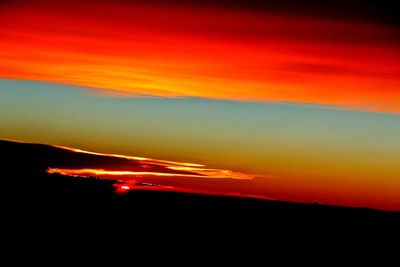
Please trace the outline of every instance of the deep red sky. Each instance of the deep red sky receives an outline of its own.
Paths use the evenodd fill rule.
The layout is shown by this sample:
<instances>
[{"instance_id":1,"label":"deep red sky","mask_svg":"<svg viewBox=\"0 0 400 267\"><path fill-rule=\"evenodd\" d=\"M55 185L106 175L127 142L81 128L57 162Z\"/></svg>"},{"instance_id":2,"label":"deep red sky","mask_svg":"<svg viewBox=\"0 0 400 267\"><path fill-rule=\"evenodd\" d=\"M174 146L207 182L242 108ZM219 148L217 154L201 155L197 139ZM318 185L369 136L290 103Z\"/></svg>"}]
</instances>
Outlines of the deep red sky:
<instances>
[{"instance_id":1,"label":"deep red sky","mask_svg":"<svg viewBox=\"0 0 400 267\"><path fill-rule=\"evenodd\" d=\"M0 33L1 77L57 82L102 88L113 94L202 97L234 100L285 101L332 105L347 109L361 109L396 112L400 111L399 31L395 25L331 16L323 19L316 11L313 15L264 9L260 11L248 9L244 10L219 6L145 3L124 1L110 2L93 2L59 1L55 4L49 1L19 1L1 7Z\"/></svg>"}]
</instances>

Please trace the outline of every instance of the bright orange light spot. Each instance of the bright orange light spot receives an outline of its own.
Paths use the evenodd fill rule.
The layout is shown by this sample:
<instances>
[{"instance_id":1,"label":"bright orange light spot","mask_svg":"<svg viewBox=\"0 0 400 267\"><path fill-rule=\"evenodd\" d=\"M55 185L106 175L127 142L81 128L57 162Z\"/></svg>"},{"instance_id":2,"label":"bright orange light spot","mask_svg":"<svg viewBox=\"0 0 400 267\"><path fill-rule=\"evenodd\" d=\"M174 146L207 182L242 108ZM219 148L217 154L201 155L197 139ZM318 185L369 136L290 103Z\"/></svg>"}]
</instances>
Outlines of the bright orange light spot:
<instances>
[{"instance_id":1,"label":"bright orange light spot","mask_svg":"<svg viewBox=\"0 0 400 267\"><path fill-rule=\"evenodd\" d=\"M128 192L132 190L135 184L135 182L130 183L132 184L122 183L123 184L119 183L118 183L114 185L115 187L115 192L118 194L123 194Z\"/></svg>"}]
</instances>

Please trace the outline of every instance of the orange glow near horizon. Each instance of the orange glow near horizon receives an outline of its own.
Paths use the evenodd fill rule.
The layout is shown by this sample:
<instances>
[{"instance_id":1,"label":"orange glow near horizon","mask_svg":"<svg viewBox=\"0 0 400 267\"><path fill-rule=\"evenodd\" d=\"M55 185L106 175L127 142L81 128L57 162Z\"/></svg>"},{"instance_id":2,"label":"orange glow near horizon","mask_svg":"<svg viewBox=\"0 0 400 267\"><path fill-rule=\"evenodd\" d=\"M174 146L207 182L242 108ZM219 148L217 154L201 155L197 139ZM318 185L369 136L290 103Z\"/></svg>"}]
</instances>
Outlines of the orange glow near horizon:
<instances>
[{"instance_id":1,"label":"orange glow near horizon","mask_svg":"<svg viewBox=\"0 0 400 267\"><path fill-rule=\"evenodd\" d=\"M268 101L283 101L329 105L347 109L359 109L400 113L400 53L397 29L385 25L290 15L274 14L183 6L138 3L130 5L63 2L60 6L45 4L30 4L28 0L26 4L2 6L0 24L0 77L64 83L103 89L103 93L122 96L200 97L233 100Z\"/></svg>"},{"instance_id":2,"label":"orange glow near horizon","mask_svg":"<svg viewBox=\"0 0 400 267\"><path fill-rule=\"evenodd\" d=\"M53 146L78 154L88 154L94 156L88 162L96 161L96 156L107 157L97 159L108 167L98 168L71 168L51 166L46 171L50 174L59 174L84 178L93 177L115 181L115 193L122 194L135 190L155 190L212 195L231 196L262 199L270 199L309 203L316 201L329 204L347 206L375 208L389 210L400 210L399 201L387 201L391 198L396 199L394 191L386 191L388 199L379 198L382 188L374 188L366 189L367 184L362 188L357 188L346 186L344 181L331 185L329 190L321 190L321 185L315 181L313 199L309 198L307 191L313 185L305 179L296 178L289 186L285 177L278 177L271 175L255 175L223 169L211 169L203 167L195 167L181 166L179 162L167 161L160 161L147 158L93 152L61 146ZM73 156L67 163L74 167ZM79 155L75 155L78 163L82 159ZM136 171L127 170L131 164ZM85 166L85 162L80 162L80 166ZM121 158L122 162L114 161ZM377 190L377 195L372 191ZM142 165L143 160L147 163ZM350 185L352 181L347 181ZM169 166L166 162L170 162Z\"/></svg>"}]
</instances>

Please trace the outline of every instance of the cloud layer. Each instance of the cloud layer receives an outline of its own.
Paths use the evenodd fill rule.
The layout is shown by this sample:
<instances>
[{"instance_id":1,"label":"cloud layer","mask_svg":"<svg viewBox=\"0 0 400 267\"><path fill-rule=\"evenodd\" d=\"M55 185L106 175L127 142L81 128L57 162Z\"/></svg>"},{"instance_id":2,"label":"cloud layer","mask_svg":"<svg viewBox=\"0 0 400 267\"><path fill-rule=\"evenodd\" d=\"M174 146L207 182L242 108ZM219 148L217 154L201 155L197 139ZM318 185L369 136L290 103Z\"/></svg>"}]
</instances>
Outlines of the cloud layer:
<instances>
[{"instance_id":1,"label":"cloud layer","mask_svg":"<svg viewBox=\"0 0 400 267\"><path fill-rule=\"evenodd\" d=\"M183 177L206 178L219 178L238 179L251 180L256 177L253 175L227 170L206 168L203 164L187 163L153 159L113 154L109 154L93 152L61 146L53 146L53 147L76 153L74 157L57 167L53 166L48 169L48 173L57 173L65 175L90 176L95 176L101 178L108 178L122 180L127 180L147 177ZM85 155L93 155L88 157L85 160ZM78 156L81 160L77 159Z\"/></svg>"},{"instance_id":2,"label":"cloud layer","mask_svg":"<svg viewBox=\"0 0 400 267\"><path fill-rule=\"evenodd\" d=\"M105 89L110 94L134 96L148 95L166 97L199 97L234 100L267 101L283 101L322 104L361 109L396 112L400 112L400 81L398 29L393 26L368 22L344 20L333 17L323 19L319 16L283 13L248 10L172 4L116 3L84 3L61 1L57 6L45 1L40 4L21 1L17 4L0 7L1 18L0 23L0 77L57 82Z\"/></svg>"}]
</instances>

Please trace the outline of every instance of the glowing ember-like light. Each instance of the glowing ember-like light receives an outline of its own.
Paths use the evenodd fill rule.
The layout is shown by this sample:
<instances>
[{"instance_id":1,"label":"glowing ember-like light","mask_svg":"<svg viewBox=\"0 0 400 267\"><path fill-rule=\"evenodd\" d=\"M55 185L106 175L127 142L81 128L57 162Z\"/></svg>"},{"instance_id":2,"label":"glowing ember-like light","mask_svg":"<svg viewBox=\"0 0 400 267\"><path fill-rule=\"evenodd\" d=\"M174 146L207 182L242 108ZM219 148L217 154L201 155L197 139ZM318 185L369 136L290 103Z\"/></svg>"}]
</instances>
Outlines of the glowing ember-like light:
<instances>
[{"instance_id":1,"label":"glowing ember-like light","mask_svg":"<svg viewBox=\"0 0 400 267\"><path fill-rule=\"evenodd\" d=\"M152 191L150 190L165 191L180 191L180 190L174 187L157 184L150 183L138 182L135 180L128 180L130 181L122 182L116 182L118 183L114 184L116 194L124 194L129 192L133 190L145 190Z\"/></svg>"},{"instance_id":2,"label":"glowing ember-like light","mask_svg":"<svg viewBox=\"0 0 400 267\"><path fill-rule=\"evenodd\" d=\"M135 184L134 180L132 183L133 184L121 183L123 184L119 183L118 183L114 185L115 189L115 193L120 194L124 194L129 192L130 191L131 191Z\"/></svg>"}]
</instances>

